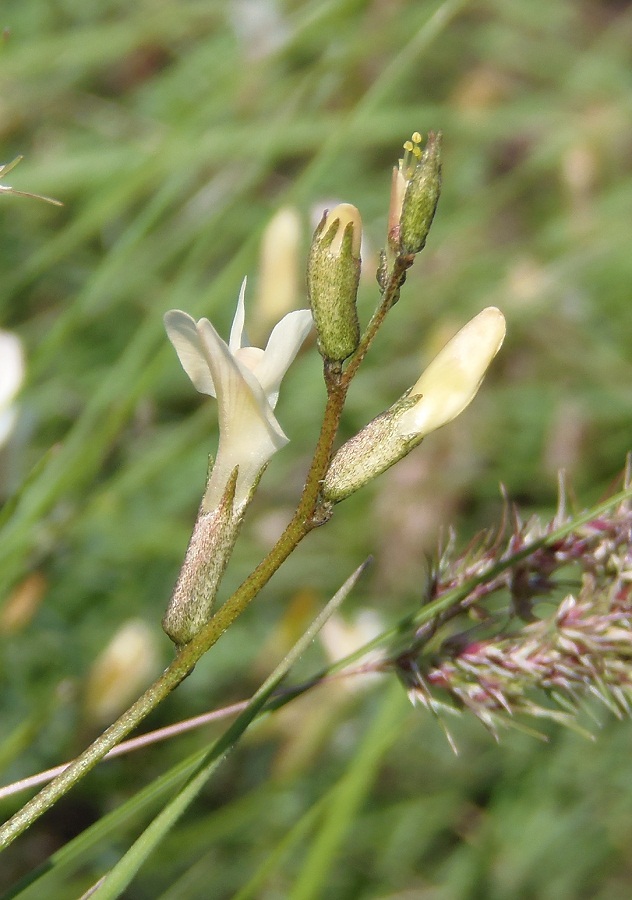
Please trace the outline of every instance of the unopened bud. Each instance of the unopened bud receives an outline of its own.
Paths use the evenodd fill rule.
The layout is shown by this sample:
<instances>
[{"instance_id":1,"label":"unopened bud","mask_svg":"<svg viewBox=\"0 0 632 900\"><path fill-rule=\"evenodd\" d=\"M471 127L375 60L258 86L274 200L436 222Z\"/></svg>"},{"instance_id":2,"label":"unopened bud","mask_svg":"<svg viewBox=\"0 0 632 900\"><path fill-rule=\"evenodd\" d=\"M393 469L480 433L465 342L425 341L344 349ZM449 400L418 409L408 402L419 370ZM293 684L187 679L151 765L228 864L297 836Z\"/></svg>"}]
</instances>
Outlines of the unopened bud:
<instances>
[{"instance_id":1,"label":"unopened bud","mask_svg":"<svg viewBox=\"0 0 632 900\"><path fill-rule=\"evenodd\" d=\"M416 131L404 145L405 154L399 161L398 167L394 168L388 226L388 240L391 251L397 255L414 255L423 249L436 210L441 188L441 133L429 132L425 150L420 149L421 135Z\"/></svg>"},{"instance_id":2,"label":"unopened bud","mask_svg":"<svg viewBox=\"0 0 632 900\"><path fill-rule=\"evenodd\" d=\"M342 361L351 355L358 346L360 334L356 305L356 301L361 265L360 254L362 227L359 211L351 204L340 204L324 216L314 235L308 263L307 279L308 293L318 335L319 349L324 359Z\"/></svg>"},{"instance_id":3,"label":"unopened bud","mask_svg":"<svg viewBox=\"0 0 632 900\"><path fill-rule=\"evenodd\" d=\"M470 403L477 393L487 369L503 343L506 330L504 315L495 307L488 307L467 323L445 346L428 366L411 390L411 395L420 395L419 401L400 418L398 427L401 434L428 434L457 417Z\"/></svg>"},{"instance_id":4,"label":"unopened bud","mask_svg":"<svg viewBox=\"0 0 632 900\"><path fill-rule=\"evenodd\" d=\"M485 309L462 328L433 360L414 386L390 408L376 418L354 437L343 445L334 456L323 485L323 497L334 503L344 499L404 457L428 434L451 421L463 411L475 397L486 371L502 344L505 333L505 321L501 312L494 306Z\"/></svg>"}]
</instances>

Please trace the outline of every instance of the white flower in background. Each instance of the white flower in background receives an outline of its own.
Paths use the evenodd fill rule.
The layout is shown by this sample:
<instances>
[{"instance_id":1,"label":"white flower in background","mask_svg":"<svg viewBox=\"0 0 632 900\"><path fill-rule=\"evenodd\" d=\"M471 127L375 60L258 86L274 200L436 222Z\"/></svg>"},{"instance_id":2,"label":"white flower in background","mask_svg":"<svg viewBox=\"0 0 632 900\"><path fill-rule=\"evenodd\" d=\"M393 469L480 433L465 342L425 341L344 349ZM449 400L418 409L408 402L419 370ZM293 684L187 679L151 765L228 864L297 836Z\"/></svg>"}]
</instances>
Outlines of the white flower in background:
<instances>
[{"instance_id":1,"label":"white flower in background","mask_svg":"<svg viewBox=\"0 0 632 900\"><path fill-rule=\"evenodd\" d=\"M109 720L125 709L129 702L151 681L159 667L159 662L154 633L144 621L138 618L129 620L121 626L94 662L89 672L85 694L85 707L90 720L99 723Z\"/></svg>"},{"instance_id":2,"label":"white flower in background","mask_svg":"<svg viewBox=\"0 0 632 900\"><path fill-rule=\"evenodd\" d=\"M18 337L10 332L0 331L0 447L6 444L14 428L17 417L17 411L12 402L24 379L24 358L22 346Z\"/></svg>"},{"instance_id":3,"label":"white flower in background","mask_svg":"<svg viewBox=\"0 0 632 900\"><path fill-rule=\"evenodd\" d=\"M357 651L363 646L379 636L384 629L380 616L372 610L361 610L350 621L344 618L338 613L334 613L324 624L319 634L320 641L324 650L328 663L333 664ZM366 667L368 669L359 678L351 680L340 680L339 685L346 690L362 690L370 686L380 676L377 672L369 673L368 668L372 665L376 668L384 656L383 650L372 650L350 666Z\"/></svg>"},{"instance_id":4,"label":"white flower in background","mask_svg":"<svg viewBox=\"0 0 632 900\"><path fill-rule=\"evenodd\" d=\"M257 333L268 333L272 324L280 320L281 316L296 308L299 295L300 273L299 263L302 247L302 226L300 214L296 208L287 206L278 210L265 228L261 238L258 285L254 311Z\"/></svg>"},{"instance_id":5,"label":"white flower in background","mask_svg":"<svg viewBox=\"0 0 632 900\"><path fill-rule=\"evenodd\" d=\"M312 326L312 316L310 310L297 310L286 315L273 329L265 350L248 346L244 333L244 280L240 293L228 344L219 336L211 323L205 318L197 321L183 311L171 310L165 316L165 328L184 369L198 391L217 398L219 409L219 444L216 459L202 504L202 512L208 512L219 505L234 467L239 467L234 503L235 514L247 502L263 468L274 453L289 441L274 415L281 381Z\"/></svg>"},{"instance_id":6,"label":"white flower in background","mask_svg":"<svg viewBox=\"0 0 632 900\"><path fill-rule=\"evenodd\" d=\"M228 5L229 17L236 35L243 47L245 57L250 61L255 62L266 58L285 45L292 33L277 0L231 0Z\"/></svg>"}]
</instances>

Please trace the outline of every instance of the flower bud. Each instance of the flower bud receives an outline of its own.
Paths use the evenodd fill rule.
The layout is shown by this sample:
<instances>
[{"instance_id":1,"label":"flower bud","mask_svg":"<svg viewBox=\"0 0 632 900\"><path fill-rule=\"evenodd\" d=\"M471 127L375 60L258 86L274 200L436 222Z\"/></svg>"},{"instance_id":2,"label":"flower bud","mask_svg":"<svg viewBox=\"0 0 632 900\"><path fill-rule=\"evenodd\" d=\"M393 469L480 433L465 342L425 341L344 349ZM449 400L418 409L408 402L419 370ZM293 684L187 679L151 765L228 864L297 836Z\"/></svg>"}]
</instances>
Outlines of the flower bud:
<instances>
[{"instance_id":1,"label":"flower bud","mask_svg":"<svg viewBox=\"0 0 632 900\"><path fill-rule=\"evenodd\" d=\"M324 480L323 495L326 500L339 502L380 474L406 455L428 434L451 421L465 409L476 395L486 371L502 344L505 333L505 321L501 312L494 306L485 309L464 326L438 354L412 388L390 408L376 418L354 437L343 445L335 455Z\"/></svg>"},{"instance_id":2,"label":"flower bud","mask_svg":"<svg viewBox=\"0 0 632 900\"><path fill-rule=\"evenodd\" d=\"M470 403L477 393L487 369L503 343L506 329L504 315L495 307L488 307L472 319L452 338L432 361L413 387L410 394L420 396L419 401L401 416L397 427L402 434L428 434L457 417Z\"/></svg>"},{"instance_id":3,"label":"flower bud","mask_svg":"<svg viewBox=\"0 0 632 900\"><path fill-rule=\"evenodd\" d=\"M359 211L351 204L340 204L323 217L314 235L308 263L307 278L308 293L318 335L318 345L322 356L326 359L341 362L352 354L358 346L360 334L356 303L361 264L360 255L362 225Z\"/></svg>"},{"instance_id":4,"label":"flower bud","mask_svg":"<svg viewBox=\"0 0 632 900\"><path fill-rule=\"evenodd\" d=\"M414 255L423 249L436 210L441 188L441 133L429 132L425 150L420 150L421 135L416 131L410 140L404 143L405 154L394 169L389 213L388 230L389 247L397 255Z\"/></svg>"}]
</instances>

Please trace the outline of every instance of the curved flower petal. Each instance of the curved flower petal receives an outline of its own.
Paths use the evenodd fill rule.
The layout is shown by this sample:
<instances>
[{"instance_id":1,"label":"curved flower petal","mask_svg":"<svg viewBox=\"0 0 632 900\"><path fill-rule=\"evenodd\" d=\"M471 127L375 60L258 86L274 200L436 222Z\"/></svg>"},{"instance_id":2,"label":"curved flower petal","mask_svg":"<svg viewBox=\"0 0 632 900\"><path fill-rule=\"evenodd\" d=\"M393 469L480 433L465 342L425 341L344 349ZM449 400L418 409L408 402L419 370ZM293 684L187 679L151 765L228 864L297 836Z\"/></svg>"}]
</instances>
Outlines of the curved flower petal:
<instances>
[{"instance_id":1,"label":"curved flower petal","mask_svg":"<svg viewBox=\"0 0 632 900\"><path fill-rule=\"evenodd\" d=\"M183 368L197 390L202 393L215 397L216 392L201 338L195 320L187 314L179 310L171 310L164 315L164 322L167 334L176 351Z\"/></svg>"},{"instance_id":2,"label":"curved flower petal","mask_svg":"<svg viewBox=\"0 0 632 900\"><path fill-rule=\"evenodd\" d=\"M268 401L261 385L254 372L244 365L239 357L234 355L212 325L207 319L202 319L198 324L198 331L205 356L216 389L219 406L220 427L227 430L232 427L233 409L246 403L256 409L258 417L264 421L269 432L287 441Z\"/></svg>"},{"instance_id":3,"label":"curved flower petal","mask_svg":"<svg viewBox=\"0 0 632 900\"><path fill-rule=\"evenodd\" d=\"M272 408L276 406L281 382L286 372L312 327L313 321L311 312L307 310L298 310L289 313L276 325L271 334L263 356L252 372L262 387Z\"/></svg>"},{"instance_id":4,"label":"curved flower petal","mask_svg":"<svg viewBox=\"0 0 632 900\"><path fill-rule=\"evenodd\" d=\"M244 333L245 319L245 292L247 280L248 279L244 278L241 286L235 315L232 323L228 345L230 350L233 354L238 350L245 346L247 339Z\"/></svg>"}]
</instances>

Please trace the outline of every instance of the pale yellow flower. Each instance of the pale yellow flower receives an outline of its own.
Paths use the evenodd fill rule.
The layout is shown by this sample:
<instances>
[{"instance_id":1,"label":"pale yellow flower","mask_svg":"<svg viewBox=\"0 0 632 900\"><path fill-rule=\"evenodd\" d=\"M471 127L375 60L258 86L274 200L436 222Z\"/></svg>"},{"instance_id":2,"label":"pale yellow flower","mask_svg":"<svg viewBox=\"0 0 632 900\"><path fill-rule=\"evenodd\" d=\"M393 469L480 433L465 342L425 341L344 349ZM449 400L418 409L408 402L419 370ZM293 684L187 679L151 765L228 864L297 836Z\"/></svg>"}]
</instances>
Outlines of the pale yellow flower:
<instances>
[{"instance_id":1,"label":"pale yellow flower","mask_svg":"<svg viewBox=\"0 0 632 900\"><path fill-rule=\"evenodd\" d=\"M181 310L172 310L165 315L165 328L183 367L198 391L217 398L219 410L219 444L216 459L203 501L203 511L209 511L219 504L233 469L239 468L234 501L235 513L248 501L253 487L271 456L289 441L274 415L281 381L311 328L312 318L310 310L297 310L286 315L273 330L265 350L247 345L244 333L244 301L245 279L240 293L228 343L222 339L208 319L195 320Z\"/></svg>"}]
</instances>

